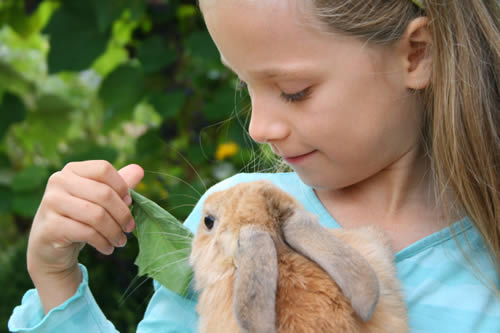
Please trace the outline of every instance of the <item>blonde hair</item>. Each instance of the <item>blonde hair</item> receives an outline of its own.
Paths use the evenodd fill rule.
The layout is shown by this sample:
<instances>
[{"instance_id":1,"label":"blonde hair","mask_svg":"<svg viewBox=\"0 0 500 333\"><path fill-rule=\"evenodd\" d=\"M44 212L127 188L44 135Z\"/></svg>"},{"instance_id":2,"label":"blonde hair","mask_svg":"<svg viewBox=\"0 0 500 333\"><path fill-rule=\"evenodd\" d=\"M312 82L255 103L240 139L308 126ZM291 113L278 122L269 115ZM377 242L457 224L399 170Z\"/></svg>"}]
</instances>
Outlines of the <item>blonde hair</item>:
<instances>
[{"instance_id":1,"label":"blonde hair","mask_svg":"<svg viewBox=\"0 0 500 333\"><path fill-rule=\"evenodd\" d=\"M462 1L424 0L425 9L421 9L409 0L372 0L368 1L350 0L313 0L314 13L321 23L333 31L351 35L369 43L388 45L400 39L408 24L420 15L428 17L433 40L430 52L433 64L431 85L421 92L422 103L426 106L423 134L423 144L431 161L431 172L437 184L436 200L443 193L451 191L456 199L455 203L445 203L445 207L450 211L457 208L466 214L475 225L483 237L496 268L497 277L500 273L500 132L500 6L497 0L466 0ZM500 295L493 282L489 281L488 286Z\"/></svg>"}]
</instances>

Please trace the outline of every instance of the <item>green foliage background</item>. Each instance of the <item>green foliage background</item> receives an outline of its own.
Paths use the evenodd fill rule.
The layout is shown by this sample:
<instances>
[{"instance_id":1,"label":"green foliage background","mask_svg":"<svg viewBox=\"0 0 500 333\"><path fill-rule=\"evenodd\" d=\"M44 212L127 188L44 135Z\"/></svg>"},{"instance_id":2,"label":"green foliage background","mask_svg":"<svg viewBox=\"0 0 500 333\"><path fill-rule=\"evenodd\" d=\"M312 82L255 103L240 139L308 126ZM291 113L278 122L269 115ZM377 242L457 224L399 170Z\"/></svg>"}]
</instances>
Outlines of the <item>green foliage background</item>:
<instances>
[{"instance_id":1,"label":"green foliage background","mask_svg":"<svg viewBox=\"0 0 500 333\"><path fill-rule=\"evenodd\" d=\"M207 32L195 1L179 0L50 0L0 0L0 228L0 283L3 292L0 307L0 330L6 330L8 318L26 290L33 287L26 270L25 254L28 232L49 176L70 161L93 159L106 159L118 168L130 163L139 163L146 171L145 179L135 190L158 203L179 219L183 220L206 188L219 180L245 169L256 169L250 161L255 149L242 130L245 119L244 111L248 105L247 96L236 91L236 78L220 64L218 53ZM91 288L103 311L121 332L134 332L153 291L151 282L136 278L137 270L133 263L137 253L137 242L132 238L126 247L109 256L102 256L89 246L82 251L81 260L89 269ZM233 142L233 148L224 153L225 144Z\"/></svg>"}]
</instances>

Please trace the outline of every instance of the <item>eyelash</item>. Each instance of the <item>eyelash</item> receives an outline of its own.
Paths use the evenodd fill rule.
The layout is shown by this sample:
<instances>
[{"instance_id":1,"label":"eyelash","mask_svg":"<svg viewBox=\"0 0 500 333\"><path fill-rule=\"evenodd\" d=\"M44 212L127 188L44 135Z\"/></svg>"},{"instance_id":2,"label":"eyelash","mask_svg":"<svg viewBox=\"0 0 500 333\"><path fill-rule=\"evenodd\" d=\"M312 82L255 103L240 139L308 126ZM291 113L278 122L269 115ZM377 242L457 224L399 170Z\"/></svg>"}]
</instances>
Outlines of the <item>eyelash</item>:
<instances>
[{"instance_id":1,"label":"eyelash","mask_svg":"<svg viewBox=\"0 0 500 333\"><path fill-rule=\"evenodd\" d=\"M289 102L293 103L300 102L305 100L309 97L310 93L310 89L309 87L299 92L292 94L287 94L283 92L282 92L280 96L285 102ZM239 91L247 88L247 83L243 81L239 79L238 78L237 89Z\"/></svg>"}]
</instances>

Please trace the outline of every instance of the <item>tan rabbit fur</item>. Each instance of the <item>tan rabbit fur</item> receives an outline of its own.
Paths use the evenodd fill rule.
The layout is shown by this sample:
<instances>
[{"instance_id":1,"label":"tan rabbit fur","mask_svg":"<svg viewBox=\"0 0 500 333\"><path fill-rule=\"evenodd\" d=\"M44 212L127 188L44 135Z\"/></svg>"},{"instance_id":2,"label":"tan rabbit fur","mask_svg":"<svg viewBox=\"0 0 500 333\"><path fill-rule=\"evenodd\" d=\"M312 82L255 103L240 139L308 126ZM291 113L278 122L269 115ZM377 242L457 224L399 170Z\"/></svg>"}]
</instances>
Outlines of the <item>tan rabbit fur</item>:
<instances>
[{"instance_id":1,"label":"tan rabbit fur","mask_svg":"<svg viewBox=\"0 0 500 333\"><path fill-rule=\"evenodd\" d=\"M287 234L298 235L299 241L308 237L309 228L283 231L284 225L295 216L312 216L293 198L266 180L239 184L228 189L209 195L205 201L203 215L194 240L190 260L194 273L195 288L200 292L197 308L200 317L199 332L362 332L377 333L381 332L400 333L408 332L406 311L393 263L393 253L388 240L384 233L374 227L352 230L335 229L325 233L326 227L317 230L336 241L348 244L346 252L338 251L336 260L357 263L352 257L358 256L373 268L375 289L366 288L366 301L361 294L360 302L354 299L362 293L359 288L354 288L351 296L346 297L350 292L351 275L347 275L346 281L338 282L348 286L343 289L319 264L300 253L288 243ZM363 305L373 299L373 311L369 311L364 321L358 314L363 310L356 311L352 308L356 302ZM250 265L250 273L243 267L248 261L264 260L264 262ZM245 244L249 244L252 254L244 258ZM352 274L369 276L369 268ZM263 245L256 245L254 255L252 245L261 240ZM317 238L314 234L309 243L315 243ZM244 241L244 234L253 235ZM342 270L343 264L333 267ZM270 277L260 278L268 273ZM367 285L362 280L361 287ZM325 247L329 253L332 248Z\"/></svg>"}]
</instances>

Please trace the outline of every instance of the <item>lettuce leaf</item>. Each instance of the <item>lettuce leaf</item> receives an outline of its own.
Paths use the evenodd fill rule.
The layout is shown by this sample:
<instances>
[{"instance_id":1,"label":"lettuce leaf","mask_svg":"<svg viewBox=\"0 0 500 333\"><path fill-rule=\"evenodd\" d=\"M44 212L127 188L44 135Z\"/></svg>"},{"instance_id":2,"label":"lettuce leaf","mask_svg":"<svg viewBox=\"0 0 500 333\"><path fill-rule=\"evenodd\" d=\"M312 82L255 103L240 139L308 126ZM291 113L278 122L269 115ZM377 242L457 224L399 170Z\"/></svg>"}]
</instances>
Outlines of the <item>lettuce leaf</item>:
<instances>
[{"instance_id":1,"label":"lettuce leaf","mask_svg":"<svg viewBox=\"0 0 500 333\"><path fill-rule=\"evenodd\" d=\"M139 247L139 253L135 261L139 269L138 274L141 276L146 275L154 279L168 289L182 296L186 296L188 292L188 287L191 282L193 273L188 261L191 250L191 243L194 236L184 225L173 216L158 205L152 201L130 189L130 191L133 201L131 211L136 223L136 227L134 233L138 239Z\"/></svg>"}]
</instances>

